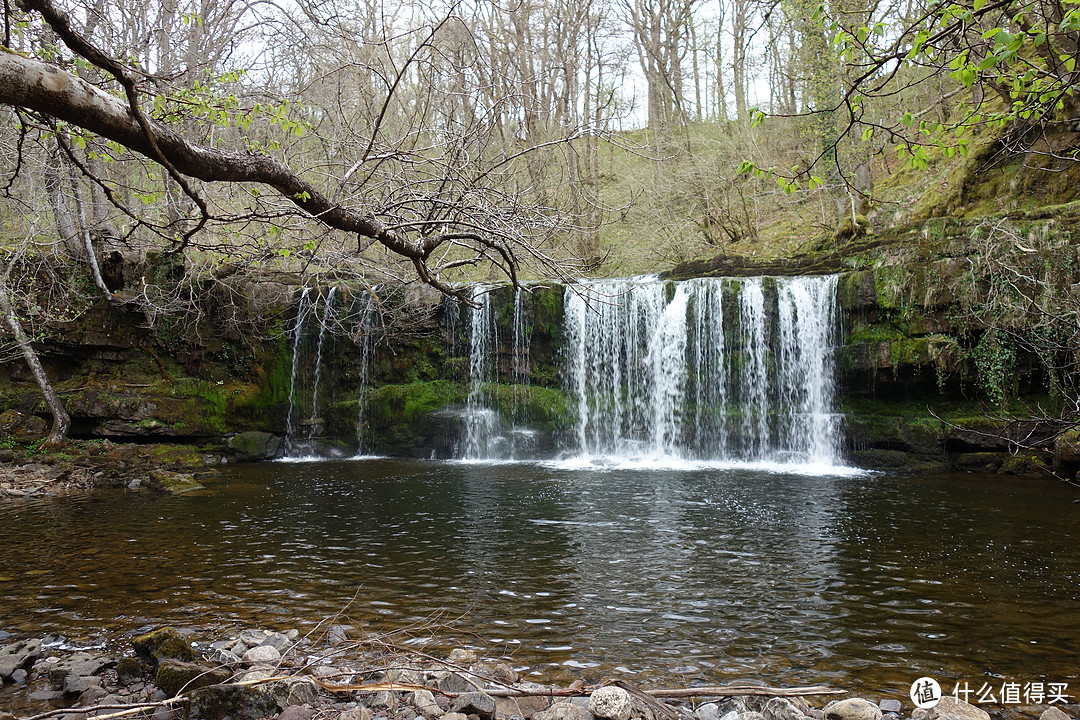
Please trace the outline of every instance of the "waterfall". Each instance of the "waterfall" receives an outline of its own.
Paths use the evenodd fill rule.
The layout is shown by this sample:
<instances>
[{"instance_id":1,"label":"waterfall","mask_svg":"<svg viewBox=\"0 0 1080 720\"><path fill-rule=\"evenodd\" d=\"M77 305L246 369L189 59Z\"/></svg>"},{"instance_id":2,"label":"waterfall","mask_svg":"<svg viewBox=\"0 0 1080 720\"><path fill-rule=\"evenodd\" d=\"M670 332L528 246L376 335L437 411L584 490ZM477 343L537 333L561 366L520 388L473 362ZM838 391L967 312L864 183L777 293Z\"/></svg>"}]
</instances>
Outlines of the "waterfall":
<instances>
[{"instance_id":1,"label":"waterfall","mask_svg":"<svg viewBox=\"0 0 1080 720\"><path fill-rule=\"evenodd\" d=\"M332 319L334 300L337 288L332 286L327 295L322 316L320 317L319 332L315 360L314 380L312 388L311 414L308 421L308 435L307 439L309 448L313 447L317 430L322 426L323 420L318 417L318 394L322 371L323 348L328 326Z\"/></svg>"},{"instance_id":2,"label":"waterfall","mask_svg":"<svg viewBox=\"0 0 1080 720\"><path fill-rule=\"evenodd\" d=\"M303 325L310 310L309 298L309 288L304 286L297 307L296 321L293 332L293 339L291 359L290 380L286 421L285 447L287 455L291 455L295 442L295 418L297 411L297 381Z\"/></svg>"},{"instance_id":3,"label":"waterfall","mask_svg":"<svg viewBox=\"0 0 1080 720\"><path fill-rule=\"evenodd\" d=\"M570 452L585 458L720 460L835 464L837 423L833 410L833 353L836 341L835 276L789 278L697 279L676 284L644 279L587 282L567 288L565 295L565 384L577 408Z\"/></svg>"},{"instance_id":4,"label":"waterfall","mask_svg":"<svg viewBox=\"0 0 1080 720\"><path fill-rule=\"evenodd\" d=\"M358 394L356 428L357 456L362 456L364 452L364 434L365 424L364 409L365 395L369 379L372 356L372 342L375 331L379 324L378 305L371 293L364 293L363 309L357 322L357 340L360 350L360 359L358 371L359 390Z\"/></svg>"},{"instance_id":5,"label":"waterfall","mask_svg":"<svg viewBox=\"0 0 1080 720\"><path fill-rule=\"evenodd\" d=\"M498 419L496 411L491 408L488 396L488 384L494 380L497 373L497 357L498 343L497 332L493 319L493 305L490 288L478 285L472 292L471 298L477 305L469 310L470 334L470 348L469 359L470 387L465 410L465 443L462 457L466 459L486 459L494 456L494 446L498 439Z\"/></svg>"}]
</instances>

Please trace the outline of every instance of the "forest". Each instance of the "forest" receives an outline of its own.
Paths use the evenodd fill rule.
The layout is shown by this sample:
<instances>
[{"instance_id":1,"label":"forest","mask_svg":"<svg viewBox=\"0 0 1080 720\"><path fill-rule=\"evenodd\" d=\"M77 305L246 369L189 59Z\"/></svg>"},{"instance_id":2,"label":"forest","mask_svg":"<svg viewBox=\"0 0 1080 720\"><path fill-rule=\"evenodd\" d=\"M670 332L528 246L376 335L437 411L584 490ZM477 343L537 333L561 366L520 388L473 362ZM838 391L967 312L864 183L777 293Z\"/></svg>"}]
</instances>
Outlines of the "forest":
<instances>
[{"instance_id":1,"label":"forest","mask_svg":"<svg viewBox=\"0 0 1080 720\"><path fill-rule=\"evenodd\" d=\"M54 420L49 444L63 443L69 421L38 356L95 302L143 314L147 328L167 326L189 336L209 333L208 314L243 336L267 325L255 288L349 282L378 296L421 286L471 305L468 283L483 280L513 283L649 273L719 257L768 258L828 256L837 268L873 267L889 255L864 253L879 244L907 263L926 260L925 224L936 218L979 219L962 252L975 268L966 310L993 346L984 381L1003 385L1001 337L1035 352L1056 395L1057 430L1072 427L1076 304L1074 270L1050 267L1071 243L1071 205L1077 186L1076 60L1080 50L1080 5L1073 0L993 0L873 2L782 0L525 0L431 4L383 0L310 2L126 2L23 0L6 6L0 73L3 255L0 290L5 355L28 364ZM1058 220L1052 232L1029 232L1012 220ZM408 310L397 327L408 333Z\"/></svg>"}]
</instances>

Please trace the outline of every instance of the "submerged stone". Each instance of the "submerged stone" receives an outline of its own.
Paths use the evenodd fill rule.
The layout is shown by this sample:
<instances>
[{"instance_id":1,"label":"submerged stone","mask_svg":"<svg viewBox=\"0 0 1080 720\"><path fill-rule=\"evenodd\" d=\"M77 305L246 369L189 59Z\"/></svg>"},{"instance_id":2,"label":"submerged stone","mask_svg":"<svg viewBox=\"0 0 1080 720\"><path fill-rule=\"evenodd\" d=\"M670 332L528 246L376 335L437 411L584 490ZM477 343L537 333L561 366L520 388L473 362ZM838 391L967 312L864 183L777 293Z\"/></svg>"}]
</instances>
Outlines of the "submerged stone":
<instances>
[{"instance_id":1,"label":"submerged stone","mask_svg":"<svg viewBox=\"0 0 1080 720\"><path fill-rule=\"evenodd\" d=\"M190 693L189 717L201 720L261 720L278 713L280 708L272 696L256 687L219 684L200 688Z\"/></svg>"}]
</instances>

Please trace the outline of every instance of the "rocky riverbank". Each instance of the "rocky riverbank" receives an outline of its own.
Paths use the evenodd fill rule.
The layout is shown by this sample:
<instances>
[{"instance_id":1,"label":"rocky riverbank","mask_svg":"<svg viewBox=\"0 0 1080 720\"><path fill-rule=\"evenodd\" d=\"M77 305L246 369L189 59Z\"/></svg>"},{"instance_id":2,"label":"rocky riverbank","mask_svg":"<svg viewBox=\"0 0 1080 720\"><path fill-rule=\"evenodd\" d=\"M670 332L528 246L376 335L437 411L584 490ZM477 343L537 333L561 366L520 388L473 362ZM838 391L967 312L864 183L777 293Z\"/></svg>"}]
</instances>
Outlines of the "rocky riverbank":
<instances>
[{"instance_id":1,"label":"rocky riverbank","mask_svg":"<svg viewBox=\"0 0 1080 720\"><path fill-rule=\"evenodd\" d=\"M222 454L188 445L115 443L108 440L81 441L69 440L59 452L37 452L32 445L11 444L0 448L0 499L44 497L103 487L143 488L177 494L203 489L200 480L215 472Z\"/></svg>"},{"instance_id":2,"label":"rocky riverbank","mask_svg":"<svg viewBox=\"0 0 1080 720\"><path fill-rule=\"evenodd\" d=\"M947 696L932 709L909 708L893 697L874 701L844 697L845 691L826 688L773 688L747 685L649 690L607 680L588 687L582 679L562 688L524 680L508 664L484 661L469 649L456 649L444 660L418 651L402 652L392 637L366 635L356 641L352 626L334 625L309 633L248 630L230 638L206 643L173 628L159 628L131 638L117 649L75 647L59 636L11 641L0 649L0 720L21 718L79 720L127 717L160 720L466 720L900 720L992 720L984 709ZM1072 720L1077 706L1051 706L1022 708L1018 715L1046 720Z\"/></svg>"}]
</instances>

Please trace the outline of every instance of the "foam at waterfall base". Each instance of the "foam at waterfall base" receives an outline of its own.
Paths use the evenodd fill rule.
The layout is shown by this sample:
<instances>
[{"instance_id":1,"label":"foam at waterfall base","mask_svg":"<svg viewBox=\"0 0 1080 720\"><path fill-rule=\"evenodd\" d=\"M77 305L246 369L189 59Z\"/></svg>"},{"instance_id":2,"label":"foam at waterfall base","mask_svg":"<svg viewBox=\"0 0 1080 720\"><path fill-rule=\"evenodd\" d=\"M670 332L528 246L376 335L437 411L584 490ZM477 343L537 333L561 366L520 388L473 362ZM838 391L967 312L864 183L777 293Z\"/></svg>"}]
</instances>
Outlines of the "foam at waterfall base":
<instances>
[{"instance_id":1,"label":"foam at waterfall base","mask_svg":"<svg viewBox=\"0 0 1080 720\"><path fill-rule=\"evenodd\" d=\"M850 477L865 475L870 472L860 468L838 465L826 461L790 462L764 460L710 459L706 460L692 459L671 455L659 455L632 457L595 455L581 455L552 460L537 461L537 464L561 470L660 471L694 471L713 470L717 471L748 470L781 474L790 474L808 476L827 476Z\"/></svg>"}]
</instances>

